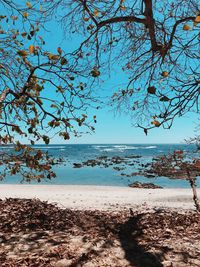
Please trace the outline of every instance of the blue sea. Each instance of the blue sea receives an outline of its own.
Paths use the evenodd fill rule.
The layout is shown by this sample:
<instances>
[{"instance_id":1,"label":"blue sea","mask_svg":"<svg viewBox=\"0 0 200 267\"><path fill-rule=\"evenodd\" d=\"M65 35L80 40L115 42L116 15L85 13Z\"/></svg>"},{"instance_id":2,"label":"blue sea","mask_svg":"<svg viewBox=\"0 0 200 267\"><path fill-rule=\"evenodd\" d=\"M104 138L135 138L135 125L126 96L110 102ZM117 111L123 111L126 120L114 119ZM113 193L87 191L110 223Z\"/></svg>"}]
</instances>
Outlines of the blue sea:
<instances>
[{"instance_id":1,"label":"blue sea","mask_svg":"<svg viewBox=\"0 0 200 267\"><path fill-rule=\"evenodd\" d=\"M176 150L183 150L190 157L200 157L200 153L194 145L180 144L102 144L78 144L74 145L39 145L33 146L37 149L40 149L44 151L48 151L51 156L63 158L63 162L53 167L54 172L56 173L57 177L51 180L45 179L41 181L41 184L48 184L95 185L126 186L134 181L149 182L168 188L185 188L189 187L188 181L176 179L171 179L164 177L150 178L146 178L143 176L135 176L129 177L122 175L123 173L128 174L138 171L138 168L143 164L150 162L156 156L167 154ZM112 168L115 166L110 166L106 168L100 166L92 167L74 168L72 163L80 163L89 159L94 159L101 156L106 156L109 158L118 156L122 157L137 156L142 156L138 159L140 166L136 163L132 166L124 166L116 165L120 167L126 168L120 172ZM21 182L22 177L16 175L14 176L8 176L2 181L0 183L16 184ZM11 148L1 146L1 150L12 150L12 146ZM197 178L197 186L200 187L200 178Z\"/></svg>"}]
</instances>

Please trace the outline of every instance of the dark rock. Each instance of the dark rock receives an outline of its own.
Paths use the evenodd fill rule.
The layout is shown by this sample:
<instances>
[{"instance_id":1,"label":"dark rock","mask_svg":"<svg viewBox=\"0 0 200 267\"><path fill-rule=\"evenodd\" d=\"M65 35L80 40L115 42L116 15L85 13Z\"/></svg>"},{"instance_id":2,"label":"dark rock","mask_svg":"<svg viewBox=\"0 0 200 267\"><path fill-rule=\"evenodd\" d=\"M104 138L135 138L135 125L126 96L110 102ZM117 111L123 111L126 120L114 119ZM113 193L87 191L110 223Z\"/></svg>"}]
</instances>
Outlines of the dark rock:
<instances>
[{"instance_id":1,"label":"dark rock","mask_svg":"<svg viewBox=\"0 0 200 267\"><path fill-rule=\"evenodd\" d=\"M150 189L154 189L163 188L163 187L156 185L152 183L142 183L137 181L133 183L128 185L129 187L136 188L141 188Z\"/></svg>"},{"instance_id":2,"label":"dark rock","mask_svg":"<svg viewBox=\"0 0 200 267\"><path fill-rule=\"evenodd\" d=\"M89 160L85 162L83 162L83 165L90 166L90 167L94 167L101 164L99 163L101 162L96 161L98 160L92 159L90 160Z\"/></svg>"},{"instance_id":3,"label":"dark rock","mask_svg":"<svg viewBox=\"0 0 200 267\"><path fill-rule=\"evenodd\" d=\"M75 168L79 168L83 167L82 164L78 163L73 163L73 167Z\"/></svg>"},{"instance_id":4,"label":"dark rock","mask_svg":"<svg viewBox=\"0 0 200 267\"><path fill-rule=\"evenodd\" d=\"M132 155L124 157L126 158L133 159L137 159L142 157L143 156L135 155Z\"/></svg>"},{"instance_id":5,"label":"dark rock","mask_svg":"<svg viewBox=\"0 0 200 267\"><path fill-rule=\"evenodd\" d=\"M146 174L145 177L150 178L154 178L157 177L153 174Z\"/></svg>"}]
</instances>

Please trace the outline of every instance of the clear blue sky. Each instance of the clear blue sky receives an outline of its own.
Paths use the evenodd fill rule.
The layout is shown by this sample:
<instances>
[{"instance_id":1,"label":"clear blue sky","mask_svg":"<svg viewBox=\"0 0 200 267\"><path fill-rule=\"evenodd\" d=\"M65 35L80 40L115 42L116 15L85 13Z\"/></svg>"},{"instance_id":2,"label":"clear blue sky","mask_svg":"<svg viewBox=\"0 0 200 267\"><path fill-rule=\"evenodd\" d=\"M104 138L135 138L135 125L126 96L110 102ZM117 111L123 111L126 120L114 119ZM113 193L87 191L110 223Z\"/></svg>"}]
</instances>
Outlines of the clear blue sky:
<instances>
[{"instance_id":1,"label":"clear blue sky","mask_svg":"<svg viewBox=\"0 0 200 267\"><path fill-rule=\"evenodd\" d=\"M154 129L150 131L147 136L143 133L143 130L132 126L133 123L129 117L125 115L119 115L115 116L110 107L95 112L97 116L96 132L92 134L86 134L79 138L72 137L67 143L94 143L98 144L107 143L177 143L184 142L184 139L194 136L195 132L194 131L198 123L198 118L197 114L191 113L187 114L185 117L179 118L175 120L174 124L170 130L159 128ZM48 23L47 28L49 32L45 32L43 36L46 42L47 49L51 50L51 51L56 53L57 46L60 46L64 48L66 52L71 51L76 48L80 40L77 36L73 39L69 40L67 34L65 38L67 39L63 38L63 33L60 25L59 25L54 22L50 22L52 23ZM122 75L118 75L118 80L114 79L107 80L102 86L103 87L98 89L102 96L108 95L110 94L109 90L119 81L124 79ZM63 143L65 142L58 137L55 137L52 141L52 143Z\"/></svg>"}]
</instances>

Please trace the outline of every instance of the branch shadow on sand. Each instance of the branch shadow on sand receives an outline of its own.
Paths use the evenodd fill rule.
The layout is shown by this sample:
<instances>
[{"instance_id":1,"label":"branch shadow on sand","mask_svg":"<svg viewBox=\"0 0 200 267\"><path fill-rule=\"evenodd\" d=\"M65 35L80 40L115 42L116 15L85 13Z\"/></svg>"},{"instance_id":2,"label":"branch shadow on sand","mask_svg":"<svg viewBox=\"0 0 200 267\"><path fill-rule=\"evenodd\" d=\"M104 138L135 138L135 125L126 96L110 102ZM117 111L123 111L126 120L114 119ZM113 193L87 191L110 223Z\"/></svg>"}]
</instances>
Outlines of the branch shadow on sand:
<instances>
[{"instance_id":1,"label":"branch shadow on sand","mask_svg":"<svg viewBox=\"0 0 200 267\"><path fill-rule=\"evenodd\" d=\"M93 264L97 259L96 265L94 266L106 266L108 265L103 265L104 256L109 257L112 261L113 266L122 266L145 267L163 267L163 264L161 263L163 256L162 252L156 253L152 253L148 251L148 246L144 246L139 243L139 239L141 241L144 235L143 230L139 223L140 219L143 219L143 214L138 214L133 216L129 216L125 222L118 223L113 220L108 221L103 215L101 218L95 218L97 224L99 228L99 235L95 242L96 244L103 239L103 242L100 247L98 251L95 250L95 246L91 246L87 251L88 252L81 255L69 267L84 266L84 264L89 263ZM121 249L125 261L123 261L124 265L120 265L119 256L115 253L108 253L108 251L114 250L116 239L118 243L119 252ZM97 263L99 259L103 259L100 265Z\"/></svg>"},{"instance_id":2,"label":"branch shadow on sand","mask_svg":"<svg viewBox=\"0 0 200 267\"><path fill-rule=\"evenodd\" d=\"M143 232L143 229L139 226L138 221L142 218L142 214L141 214L130 217L125 223L124 223L120 225L119 239L120 239L121 246L124 250L126 259L128 260L131 266L138 267L162 267L163 265L161 262L161 256L160 254L156 255L149 252L141 245L139 245L138 238L142 236Z\"/></svg>"}]
</instances>

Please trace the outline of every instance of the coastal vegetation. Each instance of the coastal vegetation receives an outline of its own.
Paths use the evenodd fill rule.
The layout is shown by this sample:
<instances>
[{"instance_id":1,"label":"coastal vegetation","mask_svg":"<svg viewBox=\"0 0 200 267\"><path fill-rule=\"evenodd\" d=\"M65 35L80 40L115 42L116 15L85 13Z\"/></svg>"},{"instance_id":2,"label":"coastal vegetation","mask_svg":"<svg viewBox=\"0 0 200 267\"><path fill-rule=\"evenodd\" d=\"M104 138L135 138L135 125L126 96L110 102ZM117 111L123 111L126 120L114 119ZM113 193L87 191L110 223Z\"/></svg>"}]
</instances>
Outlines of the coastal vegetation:
<instances>
[{"instance_id":1,"label":"coastal vegetation","mask_svg":"<svg viewBox=\"0 0 200 267\"><path fill-rule=\"evenodd\" d=\"M175 178L175 179L180 178L188 180L189 183L191 187L193 195L193 200L197 211L200 212L200 205L197 194L196 187L196 177L200 175L200 160L196 158L192 159L187 159L186 156L183 151L174 151L174 153L169 155L160 157L156 159L156 163L155 161L151 166L150 170L147 171L147 173L152 173L158 175L156 176L161 176L159 175Z\"/></svg>"},{"instance_id":2,"label":"coastal vegetation","mask_svg":"<svg viewBox=\"0 0 200 267\"><path fill-rule=\"evenodd\" d=\"M101 87L102 81L116 71L124 71L124 84L115 90L109 102L116 111L130 113L135 125L142 128L146 135L152 127L159 127L170 128L175 119L191 111L198 112L199 104L199 33L200 17L198 1L194 0L187 1L165 2L148 0L134 1L64 1L45 1L35 0L24 2L1 0L1 47L0 52L1 92L0 96L1 108L1 145L14 144L16 153L10 155L1 153L1 163L7 166L1 174L2 178L9 174L21 173L25 180L51 178L55 176L51 168L55 161L42 151L36 151L31 147L24 144L24 140L32 145L39 141L49 144L53 136L58 135L66 141L73 135L78 136L81 132L94 131L94 126L97 121L94 108L98 109L101 105L97 96L95 88ZM55 47L52 52L47 49L47 40L43 39L43 34L49 21L53 21L62 27L65 37L75 38L80 35L80 42L74 51L68 51L60 47ZM94 116L87 112L88 108L94 111Z\"/></svg>"}]
</instances>

